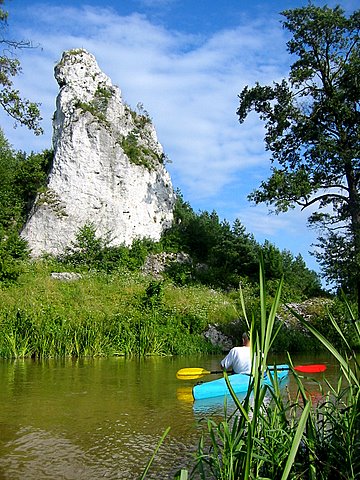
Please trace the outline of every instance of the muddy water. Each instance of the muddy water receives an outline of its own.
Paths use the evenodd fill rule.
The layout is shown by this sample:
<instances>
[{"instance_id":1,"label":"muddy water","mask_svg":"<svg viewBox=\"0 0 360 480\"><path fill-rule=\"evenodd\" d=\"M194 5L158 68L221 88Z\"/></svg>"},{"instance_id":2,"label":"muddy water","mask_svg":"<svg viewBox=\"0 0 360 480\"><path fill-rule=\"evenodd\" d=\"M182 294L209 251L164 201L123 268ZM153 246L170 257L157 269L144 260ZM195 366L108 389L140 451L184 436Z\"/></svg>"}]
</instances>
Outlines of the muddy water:
<instances>
[{"instance_id":1,"label":"muddy water","mask_svg":"<svg viewBox=\"0 0 360 480\"><path fill-rule=\"evenodd\" d=\"M221 417L223 409L223 399L202 403L192 401L190 390L195 381L181 381L176 378L176 371L184 367L199 366L208 369L218 369L219 357L198 356L194 357L134 359L114 358L107 359L42 361L20 360L10 362L0 361L0 480L45 480L49 479L78 480L118 479L131 480L138 478L166 428L170 426L171 430L159 451L147 479L171 479L179 468L191 465L191 456L197 445L204 423L202 419L208 415ZM328 378L336 378L338 372L330 356L293 358L294 363L326 363L328 367L326 374ZM318 389L315 382L309 379L308 385L316 397ZM288 390L295 390L295 384L290 375L288 382ZM278 358L278 363L283 363L284 359ZM204 381L215 378L208 376Z\"/></svg>"}]
</instances>

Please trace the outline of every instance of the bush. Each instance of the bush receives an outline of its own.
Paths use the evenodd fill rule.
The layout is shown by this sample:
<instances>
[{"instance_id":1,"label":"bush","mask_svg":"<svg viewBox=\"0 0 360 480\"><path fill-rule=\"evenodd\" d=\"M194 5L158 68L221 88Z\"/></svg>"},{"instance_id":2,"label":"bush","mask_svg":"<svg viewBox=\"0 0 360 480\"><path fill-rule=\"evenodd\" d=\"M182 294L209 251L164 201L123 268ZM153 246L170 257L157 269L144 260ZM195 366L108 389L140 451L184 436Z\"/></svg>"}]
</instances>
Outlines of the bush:
<instances>
[{"instance_id":1,"label":"bush","mask_svg":"<svg viewBox=\"0 0 360 480\"><path fill-rule=\"evenodd\" d=\"M27 242L20 238L17 232L10 232L6 234L0 229L0 284L7 285L16 282L23 271L23 260L29 257Z\"/></svg>"}]
</instances>

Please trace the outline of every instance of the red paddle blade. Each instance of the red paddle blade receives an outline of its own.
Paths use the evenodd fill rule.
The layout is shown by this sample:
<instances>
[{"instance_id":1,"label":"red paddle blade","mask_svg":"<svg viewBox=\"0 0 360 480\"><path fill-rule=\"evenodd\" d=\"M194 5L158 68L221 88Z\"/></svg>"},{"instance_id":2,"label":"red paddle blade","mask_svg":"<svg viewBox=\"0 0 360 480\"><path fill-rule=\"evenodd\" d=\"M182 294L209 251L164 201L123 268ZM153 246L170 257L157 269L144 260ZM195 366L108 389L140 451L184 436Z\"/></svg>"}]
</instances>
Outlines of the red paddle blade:
<instances>
[{"instance_id":1,"label":"red paddle blade","mask_svg":"<svg viewBox=\"0 0 360 480\"><path fill-rule=\"evenodd\" d=\"M304 373L318 373L323 372L325 371L327 367L323 364L313 364L309 365L304 365L296 366L295 365L294 370L297 371Z\"/></svg>"}]
</instances>

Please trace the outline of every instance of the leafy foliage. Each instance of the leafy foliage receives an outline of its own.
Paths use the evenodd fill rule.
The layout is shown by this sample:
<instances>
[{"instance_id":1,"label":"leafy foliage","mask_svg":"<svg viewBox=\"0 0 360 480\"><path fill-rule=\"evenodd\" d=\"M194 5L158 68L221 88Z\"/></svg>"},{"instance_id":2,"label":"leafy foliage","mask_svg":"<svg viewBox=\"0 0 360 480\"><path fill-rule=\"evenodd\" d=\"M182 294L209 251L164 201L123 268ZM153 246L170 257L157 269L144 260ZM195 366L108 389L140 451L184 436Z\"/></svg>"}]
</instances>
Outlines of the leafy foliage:
<instances>
[{"instance_id":1,"label":"leafy foliage","mask_svg":"<svg viewBox=\"0 0 360 480\"><path fill-rule=\"evenodd\" d=\"M320 239L320 246L326 251L322 261L324 272L330 280L336 281L340 287L345 285L357 294L360 303L360 196L359 192L360 172L359 154L360 128L360 103L358 82L360 67L360 10L356 11L347 18L341 8L317 7L311 4L305 7L281 12L285 18L283 23L292 35L287 45L289 53L297 57L291 67L288 78L269 86L261 86L258 82L253 88L245 87L241 93L238 114L241 124L250 111L255 111L265 123L266 132L265 139L266 148L271 152L272 174L268 180L262 182L259 189L251 194L250 199L275 205L277 212L282 212L299 205L302 209L317 206L317 210L309 216L309 222L319 227L324 232ZM344 252L351 270L347 273L344 264L336 261ZM339 252L338 247L345 240L347 249Z\"/></svg>"},{"instance_id":2,"label":"leafy foliage","mask_svg":"<svg viewBox=\"0 0 360 480\"><path fill-rule=\"evenodd\" d=\"M182 355L194 353L211 353L217 350L201 334L207 323L233 313L231 306L224 301L225 296L220 292L215 295L204 287L176 287L167 283L157 285L144 282L143 276L124 268L111 274L97 273L84 273L75 281L59 281L49 276L59 264L54 264L54 258L31 263L22 276L22 281L9 285L7 289L0 289L0 358L31 357L42 358L72 356L77 357L107 355Z\"/></svg>"},{"instance_id":3,"label":"leafy foliage","mask_svg":"<svg viewBox=\"0 0 360 480\"><path fill-rule=\"evenodd\" d=\"M147 255L156 248L155 244L147 239L139 240L135 240L130 247L122 246L111 246L111 236L110 232L103 238L98 236L96 226L92 223L88 223L79 229L75 239L66 249L63 255L59 255L57 260L62 264L71 266L83 271L93 271L110 273L125 267L131 270L136 270L140 269L144 262Z\"/></svg>"},{"instance_id":4,"label":"leafy foliage","mask_svg":"<svg viewBox=\"0 0 360 480\"><path fill-rule=\"evenodd\" d=\"M39 154L32 153L28 156L24 153L14 151L5 138L3 133L0 129L0 223L3 228L16 228L20 229L29 211L37 193L45 186L48 172L51 165L53 156L52 152L47 150Z\"/></svg>"},{"instance_id":5,"label":"leafy foliage","mask_svg":"<svg viewBox=\"0 0 360 480\"><path fill-rule=\"evenodd\" d=\"M21 98L19 91L14 88L13 82L13 78L21 73L21 68L20 63L15 54L15 50L21 48L32 48L31 42L27 41L18 41L7 39L5 35L1 37L0 42L4 48L0 57L0 104L4 111L15 120L15 122L26 126L33 131L37 135L44 133L39 123L42 119L40 115L39 104L30 101L26 99ZM0 26L3 32L6 32L7 26L8 13L0 7ZM0 0L0 6L4 4L4 0Z\"/></svg>"},{"instance_id":6,"label":"leafy foliage","mask_svg":"<svg viewBox=\"0 0 360 480\"><path fill-rule=\"evenodd\" d=\"M289 392L285 395L277 374L268 370L267 361L270 346L274 343L279 332L275 323L277 308L279 304L281 283L276 292L269 314L267 314L266 284L264 276L264 263L260 263L260 318L252 317L250 328L252 343L252 373L247 392L242 396L236 395L225 371L224 377L236 409L229 414L225 403L225 419L207 418L207 427L199 442L198 450L192 471L183 470L185 478L218 479L315 479L319 480L338 479L358 479L360 472L359 454L360 438L360 415L359 410L360 390L359 363L355 351L348 343L343 331L335 319L330 316L331 321L342 342L342 352L302 317L297 317L316 340L321 343L335 358L341 374L336 386L326 379L323 387L319 381L318 401L314 402L302 379L293 368L290 356L289 361L291 373L297 385L298 392L291 398ZM348 312L353 325L353 333L358 345L360 340L360 326L348 304ZM264 374L271 378L271 386L263 385ZM244 316L247 317L243 297Z\"/></svg>"},{"instance_id":7,"label":"leafy foliage","mask_svg":"<svg viewBox=\"0 0 360 480\"><path fill-rule=\"evenodd\" d=\"M268 282L279 281L284 275L285 281L284 293L287 299L296 299L318 295L321 291L320 281L316 273L308 269L300 255L295 258L289 251L281 251L267 240L263 246L256 242L253 236L248 234L238 218L232 226L226 221L221 221L216 213L201 212L196 214L187 202L178 194L174 212L175 219L174 224L163 236L162 243L164 250L183 251L189 254L193 260L192 264L187 263L172 265L167 269L168 275L179 284L185 284L191 282L198 282L218 288L238 288L240 282L246 278L256 285L259 254L263 255L266 269L268 273Z\"/></svg>"},{"instance_id":8,"label":"leafy foliage","mask_svg":"<svg viewBox=\"0 0 360 480\"><path fill-rule=\"evenodd\" d=\"M20 152L14 152L0 129L0 283L5 284L16 281L22 270L22 261L29 256L26 242L19 237L19 231L37 193L45 184L48 170L52 160L52 154L49 150L39 154L32 154L28 156Z\"/></svg>"},{"instance_id":9,"label":"leafy foliage","mask_svg":"<svg viewBox=\"0 0 360 480\"><path fill-rule=\"evenodd\" d=\"M6 234L0 226L0 284L7 285L17 281L20 275L23 271L23 265L22 261L28 257L27 243L19 237L16 231L8 231Z\"/></svg>"}]
</instances>

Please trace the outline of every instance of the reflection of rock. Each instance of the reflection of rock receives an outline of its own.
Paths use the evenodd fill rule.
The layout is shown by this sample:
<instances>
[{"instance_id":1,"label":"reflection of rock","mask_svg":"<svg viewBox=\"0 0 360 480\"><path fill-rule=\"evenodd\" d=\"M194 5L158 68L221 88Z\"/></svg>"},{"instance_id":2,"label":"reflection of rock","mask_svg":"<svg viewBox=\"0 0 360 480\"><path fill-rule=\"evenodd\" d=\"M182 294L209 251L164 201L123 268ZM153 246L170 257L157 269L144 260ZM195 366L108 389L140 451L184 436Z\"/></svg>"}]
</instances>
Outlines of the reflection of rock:
<instances>
[{"instance_id":1,"label":"reflection of rock","mask_svg":"<svg viewBox=\"0 0 360 480\"><path fill-rule=\"evenodd\" d=\"M211 342L212 345L220 347L223 351L229 351L233 346L232 340L217 329L217 325L209 325L208 329L204 333L204 337Z\"/></svg>"},{"instance_id":2,"label":"reflection of rock","mask_svg":"<svg viewBox=\"0 0 360 480\"><path fill-rule=\"evenodd\" d=\"M170 177L164 166L165 157L148 114L144 111L134 112L122 100L120 91L100 69L93 55L82 49L66 51L55 69L55 76L60 87L53 123L53 136L54 158L46 190L38 195L29 218L21 234L28 242L34 257L39 256L44 252L57 255L63 253L65 248L73 241L80 228L89 223L95 225L98 237L106 238L110 232L111 245L131 244L135 238L159 239L163 231L171 225L173 218L173 207L175 199Z\"/></svg>"}]
</instances>

